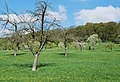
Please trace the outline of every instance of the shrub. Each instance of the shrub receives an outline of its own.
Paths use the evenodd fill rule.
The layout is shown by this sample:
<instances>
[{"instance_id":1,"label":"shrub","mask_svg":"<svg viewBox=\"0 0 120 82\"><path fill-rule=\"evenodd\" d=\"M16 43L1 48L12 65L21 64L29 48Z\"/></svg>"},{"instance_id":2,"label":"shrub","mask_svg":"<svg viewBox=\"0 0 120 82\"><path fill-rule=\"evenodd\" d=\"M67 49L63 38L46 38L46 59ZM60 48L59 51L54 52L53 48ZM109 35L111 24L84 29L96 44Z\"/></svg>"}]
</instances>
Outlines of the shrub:
<instances>
[{"instance_id":1,"label":"shrub","mask_svg":"<svg viewBox=\"0 0 120 82\"><path fill-rule=\"evenodd\" d=\"M107 50L107 49L112 51L112 50L114 46L114 44L110 42L105 45L105 50Z\"/></svg>"},{"instance_id":2,"label":"shrub","mask_svg":"<svg viewBox=\"0 0 120 82\"><path fill-rule=\"evenodd\" d=\"M64 48L64 44L65 43L61 42L59 44L58 42L58 47L63 48Z\"/></svg>"}]
</instances>

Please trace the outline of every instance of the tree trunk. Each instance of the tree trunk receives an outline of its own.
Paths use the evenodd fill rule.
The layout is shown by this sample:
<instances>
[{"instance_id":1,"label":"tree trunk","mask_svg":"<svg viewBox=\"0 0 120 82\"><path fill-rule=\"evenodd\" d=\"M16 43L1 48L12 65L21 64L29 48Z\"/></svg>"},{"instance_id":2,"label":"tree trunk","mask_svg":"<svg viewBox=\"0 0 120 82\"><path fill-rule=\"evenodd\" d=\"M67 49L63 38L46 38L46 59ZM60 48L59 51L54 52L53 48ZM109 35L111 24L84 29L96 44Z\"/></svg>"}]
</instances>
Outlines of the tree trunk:
<instances>
[{"instance_id":1,"label":"tree trunk","mask_svg":"<svg viewBox=\"0 0 120 82\"><path fill-rule=\"evenodd\" d=\"M67 48L65 48L65 56L67 56Z\"/></svg>"},{"instance_id":2,"label":"tree trunk","mask_svg":"<svg viewBox=\"0 0 120 82\"><path fill-rule=\"evenodd\" d=\"M79 44L81 52L83 50L83 46Z\"/></svg>"},{"instance_id":3,"label":"tree trunk","mask_svg":"<svg viewBox=\"0 0 120 82\"><path fill-rule=\"evenodd\" d=\"M67 40L66 35L65 33L64 40L64 44L65 52L65 56L67 56Z\"/></svg>"},{"instance_id":4,"label":"tree trunk","mask_svg":"<svg viewBox=\"0 0 120 82\"><path fill-rule=\"evenodd\" d=\"M14 56L16 56L16 54L17 50L15 48L14 50Z\"/></svg>"},{"instance_id":5,"label":"tree trunk","mask_svg":"<svg viewBox=\"0 0 120 82\"><path fill-rule=\"evenodd\" d=\"M91 50L91 46L89 46L89 50Z\"/></svg>"},{"instance_id":6,"label":"tree trunk","mask_svg":"<svg viewBox=\"0 0 120 82\"><path fill-rule=\"evenodd\" d=\"M38 60L39 54L38 53L34 55L34 60L32 68L32 71L36 71L37 67Z\"/></svg>"}]
</instances>

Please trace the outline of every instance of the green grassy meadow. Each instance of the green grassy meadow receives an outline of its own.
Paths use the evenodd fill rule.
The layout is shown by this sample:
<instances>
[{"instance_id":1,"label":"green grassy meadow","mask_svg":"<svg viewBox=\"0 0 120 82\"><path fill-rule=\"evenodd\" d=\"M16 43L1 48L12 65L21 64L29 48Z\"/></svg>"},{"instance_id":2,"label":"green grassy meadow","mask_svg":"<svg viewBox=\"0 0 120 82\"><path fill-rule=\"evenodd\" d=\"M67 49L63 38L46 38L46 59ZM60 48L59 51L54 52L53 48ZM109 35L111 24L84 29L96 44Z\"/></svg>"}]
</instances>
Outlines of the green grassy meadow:
<instances>
[{"instance_id":1,"label":"green grassy meadow","mask_svg":"<svg viewBox=\"0 0 120 82\"><path fill-rule=\"evenodd\" d=\"M18 51L18 55L15 57L13 56L12 51L0 51L0 82L120 82L120 47L117 47L112 50L114 51L105 50L101 47L100 49L99 47L95 50L85 50L81 51L78 49L76 49L72 48L68 49L68 55L66 58L64 55L64 50L59 48L46 49L42 51L42 52L39 57L39 61L37 71L33 72L32 73L31 68L33 61L33 56L30 52L26 50L22 51Z\"/></svg>"}]
</instances>

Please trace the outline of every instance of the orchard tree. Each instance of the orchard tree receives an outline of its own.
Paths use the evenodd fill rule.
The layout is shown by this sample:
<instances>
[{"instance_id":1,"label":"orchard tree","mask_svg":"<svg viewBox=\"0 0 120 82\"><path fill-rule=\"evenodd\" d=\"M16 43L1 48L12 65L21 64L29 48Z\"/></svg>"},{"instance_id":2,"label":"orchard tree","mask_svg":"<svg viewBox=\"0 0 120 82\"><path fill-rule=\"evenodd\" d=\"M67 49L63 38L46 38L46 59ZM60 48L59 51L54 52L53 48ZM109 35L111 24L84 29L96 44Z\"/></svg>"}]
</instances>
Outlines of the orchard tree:
<instances>
[{"instance_id":1,"label":"orchard tree","mask_svg":"<svg viewBox=\"0 0 120 82\"><path fill-rule=\"evenodd\" d=\"M107 49L112 51L114 46L115 45L111 42L107 42L109 43L106 43L105 48L106 51Z\"/></svg>"},{"instance_id":2,"label":"orchard tree","mask_svg":"<svg viewBox=\"0 0 120 82\"><path fill-rule=\"evenodd\" d=\"M118 36L117 34L116 40L115 38L116 43L120 43L120 34Z\"/></svg>"},{"instance_id":3,"label":"orchard tree","mask_svg":"<svg viewBox=\"0 0 120 82\"><path fill-rule=\"evenodd\" d=\"M64 48L64 56L65 56L69 55L67 53L67 47L68 41L72 39L72 34L70 32L70 28L63 28L62 26L58 26L62 28L54 31L57 31L54 33L57 33L53 35L55 35L54 39L55 38L57 42L61 43L61 44Z\"/></svg>"},{"instance_id":4,"label":"orchard tree","mask_svg":"<svg viewBox=\"0 0 120 82\"><path fill-rule=\"evenodd\" d=\"M87 38L87 41L89 45L89 50L97 48L96 47L97 42L101 39L99 39L97 34L91 34L93 35L89 35L91 36Z\"/></svg>"},{"instance_id":5,"label":"orchard tree","mask_svg":"<svg viewBox=\"0 0 120 82\"><path fill-rule=\"evenodd\" d=\"M25 22L26 24L23 30L24 34L25 34L23 38L25 43L27 44L29 50L30 50L34 57L34 61L32 67L32 71L36 71L37 67L38 60L39 56L41 53L42 49L43 49L46 42L49 34L48 32L52 26L53 27L60 26L56 23L58 22L54 16L49 12L51 11L52 13L52 10L48 10L52 8L48 5L50 4L45 1L42 0L37 2L37 6L35 11L31 12L32 14L32 18L30 22ZM28 34L25 33L27 32Z\"/></svg>"},{"instance_id":6,"label":"orchard tree","mask_svg":"<svg viewBox=\"0 0 120 82\"><path fill-rule=\"evenodd\" d=\"M81 37L79 38L80 37L75 37L73 38L74 42L73 40L73 46L76 48L80 49L82 51L85 47L86 43L83 41L82 41Z\"/></svg>"},{"instance_id":7,"label":"orchard tree","mask_svg":"<svg viewBox=\"0 0 120 82\"><path fill-rule=\"evenodd\" d=\"M65 56L69 55L67 53L67 44L69 40L72 40L73 36L74 38L73 34L70 33L70 29L72 28L66 28L62 30L62 34L61 38L63 39L64 44Z\"/></svg>"},{"instance_id":8,"label":"orchard tree","mask_svg":"<svg viewBox=\"0 0 120 82\"><path fill-rule=\"evenodd\" d=\"M58 46L59 47L65 48L64 49L64 56L65 56L69 55L67 53L67 45L70 39L71 40L73 38L73 34L70 33L70 29L72 28L64 28L63 26L59 25L57 26L60 28L53 30L53 34L51 30L50 35L54 37L50 39L52 39L52 41L54 41Z\"/></svg>"},{"instance_id":9,"label":"orchard tree","mask_svg":"<svg viewBox=\"0 0 120 82\"><path fill-rule=\"evenodd\" d=\"M18 25L22 22L21 19L21 17L16 13L10 9L9 8L6 2L5 1L6 9L4 12L2 10L2 15L0 17L0 21L4 23L2 24L5 31L6 28L9 32L10 37L11 36L9 39L9 40L12 44L12 47L14 51L14 56L16 56L16 53L19 47L19 45L21 41L21 36L18 34L20 34L18 29ZM10 14L11 13L13 14Z\"/></svg>"},{"instance_id":10,"label":"orchard tree","mask_svg":"<svg viewBox=\"0 0 120 82\"><path fill-rule=\"evenodd\" d=\"M70 39L68 29L64 29L63 32L64 45L65 52L65 56L69 55L67 53L67 44L69 37Z\"/></svg>"}]
</instances>

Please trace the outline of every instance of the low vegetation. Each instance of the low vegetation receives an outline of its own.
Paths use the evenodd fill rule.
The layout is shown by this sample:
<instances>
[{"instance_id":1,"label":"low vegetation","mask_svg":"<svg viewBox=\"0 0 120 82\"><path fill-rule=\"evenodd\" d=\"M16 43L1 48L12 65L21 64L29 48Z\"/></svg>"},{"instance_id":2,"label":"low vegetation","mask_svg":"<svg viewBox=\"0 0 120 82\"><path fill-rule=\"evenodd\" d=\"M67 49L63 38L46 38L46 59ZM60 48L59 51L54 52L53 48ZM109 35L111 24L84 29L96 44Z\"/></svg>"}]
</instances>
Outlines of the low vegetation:
<instances>
[{"instance_id":1,"label":"low vegetation","mask_svg":"<svg viewBox=\"0 0 120 82\"><path fill-rule=\"evenodd\" d=\"M43 50L40 56L39 61L37 68L37 71L33 72L31 70L32 65L33 61L33 58L31 54L28 50L20 51L18 51L18 53L16 57L14 57L12 51L10 50L4 51L0 51L0 81L3 82L119 82L120 80L120 63L119 65L120 59L120 50L119 46L115 46L113 50L112 51L108 50L106 50L103 48L104 44L100 44L102 45L97 46L96 50L85 50L81 51L80 49L70 48L68 48L68 56L66 57L64 57L64 49L60 48L43 49Z\"/></svg>"},{"instance_id":2,"label":"low vegetation","mask_svg":"<svg viewBox=\"0 0 120 82\"><path fill-rule=\"evenodd\" d=\"M55 15L49 12L53 12L50 3L43 0L41 0L36 3L36 7L32 12L31 10L27 12L29 16L26 18L21 16L10 9L6 2L5 5L6 7L4 11L3 9L2 15L6 16L6 18L0 18L0 22L3 23L0 28L1 28L7 29L11 33L5 34L5 37L1 37L0 40L0 82L119 82L120 80L120 45L120 22L92 23L86 23L86 25L74 27L69 27L65 28L59 24L63 20L58 20ZM9 14L15 15L20 20L17 20ZM26 19L29 18L29 20ZM31 18L28 17L30 16Z\"/></svg>"}]
</instances>

